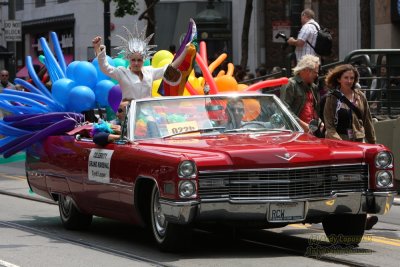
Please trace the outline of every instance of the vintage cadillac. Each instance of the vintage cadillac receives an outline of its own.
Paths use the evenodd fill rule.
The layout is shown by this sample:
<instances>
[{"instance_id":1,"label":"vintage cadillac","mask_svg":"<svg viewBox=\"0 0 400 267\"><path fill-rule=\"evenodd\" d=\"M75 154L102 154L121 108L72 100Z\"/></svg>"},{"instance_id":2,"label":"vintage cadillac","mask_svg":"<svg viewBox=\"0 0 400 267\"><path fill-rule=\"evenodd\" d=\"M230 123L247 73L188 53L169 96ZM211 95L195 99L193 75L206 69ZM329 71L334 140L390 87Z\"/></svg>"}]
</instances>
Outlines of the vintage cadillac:
<instances>
[{"instance_id":1,"label":"vintage cadillac","mask_svg":"<svg viewBox=\"0 0 400 267\"><path fill-rule=\"evenodd\" d=\"M325 233L331 241L338 242L335 236L340 235L347 245L357 245L362 239L367 214L384 214L390 210L395 194L393 154L385 146L317 138L303 131L292 114L275 95L259 94L228 94L222 95L153 98L132 101L126 111L127 115L122 127L124 133L119 140L101 147L82 134L68 134L49 137L45 140L30 147L27 151L26 169L29 184L32 190L42 196L58 201L62 224L68 229L84 229L90 226L93 215L110 218L149 227L158 245L162 250L171 251L184 248L190 238L192 228L207 224L228 224L233 227L275 228L294 223L322 223Z\"/></svg>"}]
</instances>

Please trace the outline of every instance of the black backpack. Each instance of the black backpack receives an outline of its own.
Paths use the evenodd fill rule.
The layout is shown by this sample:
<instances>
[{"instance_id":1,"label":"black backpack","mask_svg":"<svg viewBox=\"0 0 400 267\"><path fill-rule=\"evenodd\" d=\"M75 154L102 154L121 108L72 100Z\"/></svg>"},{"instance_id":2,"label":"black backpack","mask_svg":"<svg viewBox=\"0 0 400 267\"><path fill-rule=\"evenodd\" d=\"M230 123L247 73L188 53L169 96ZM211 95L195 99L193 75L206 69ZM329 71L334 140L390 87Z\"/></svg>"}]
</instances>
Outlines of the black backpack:
<instances>
[{"instance_id":1,"label":"black backpack","mask_svg":"<svg viewBox=\"0 0 400 267\"><path fill-rule=\"evenodd\" d=\"M311 44L307 39L307 42L314 50L318 55L323 56L327 56L331 55L332 51L332 36L330 32L327 28L319 29L317 25L313 23L309 23L312 24L317 30L317 37L315 47L311 45Z\"/></svg>"}]
</instances>

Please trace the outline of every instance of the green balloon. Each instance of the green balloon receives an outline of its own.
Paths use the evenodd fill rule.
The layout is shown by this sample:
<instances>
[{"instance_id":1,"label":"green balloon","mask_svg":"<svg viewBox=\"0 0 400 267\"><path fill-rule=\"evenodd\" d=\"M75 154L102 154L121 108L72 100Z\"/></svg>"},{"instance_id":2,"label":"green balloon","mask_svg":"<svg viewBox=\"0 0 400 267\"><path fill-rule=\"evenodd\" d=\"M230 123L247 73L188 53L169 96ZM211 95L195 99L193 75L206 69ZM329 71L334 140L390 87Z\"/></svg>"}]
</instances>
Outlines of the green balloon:
<instances>
[{"instance_id":1,"label":"green balloon","mask_svg":"<svg viewBox=\"0 0 400 267\"><path fill-rule=\"evenodd\" d=\"M145 60L143 66L150 66L151 64L151 63L150 59L146 59L148 60Z\"/></svg>"},{"instance_id":2,"label":"green balloon","mask_svg":"<svg viewBox=\"0 0 400 267\"><path fill-rule=\"evenodd\" d=\"M126 60L122 58L114 58L113 60L115 67L121 66L126 67L130 66L129 65L129 62Z\"/></svg>"}]
</instances>

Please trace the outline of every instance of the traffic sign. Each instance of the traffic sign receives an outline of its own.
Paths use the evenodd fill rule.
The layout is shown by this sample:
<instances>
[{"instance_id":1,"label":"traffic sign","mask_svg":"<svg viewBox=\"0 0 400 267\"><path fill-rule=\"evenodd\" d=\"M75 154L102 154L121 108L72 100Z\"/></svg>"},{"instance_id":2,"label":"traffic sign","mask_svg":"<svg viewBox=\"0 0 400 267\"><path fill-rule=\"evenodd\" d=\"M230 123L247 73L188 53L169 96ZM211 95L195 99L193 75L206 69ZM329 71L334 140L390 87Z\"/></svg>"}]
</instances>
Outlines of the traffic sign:
<instances>
[{"instance_id":1,"label":"traffic sign","mask_svg":"<svg viewBox=\"0 0 400 267\"><path fill-rule=\"evenodd\" d=\"M5 35L4 33L5 41L22 41L22 34L21 25L21 21L17 20L5 20L4 25L4 29Z\"/></svg>"}]
</instances>

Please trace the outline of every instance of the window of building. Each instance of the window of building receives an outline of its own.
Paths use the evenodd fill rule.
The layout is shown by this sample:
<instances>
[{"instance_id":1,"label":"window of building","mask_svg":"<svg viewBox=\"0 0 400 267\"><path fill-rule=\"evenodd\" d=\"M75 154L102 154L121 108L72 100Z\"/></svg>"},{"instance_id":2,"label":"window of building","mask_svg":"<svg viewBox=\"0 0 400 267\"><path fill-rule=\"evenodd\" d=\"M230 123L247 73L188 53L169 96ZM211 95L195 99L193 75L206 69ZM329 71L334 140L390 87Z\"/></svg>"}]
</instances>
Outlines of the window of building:
<instances>
[{"instance_id":1,"label":"window of building","mask_svg":"<svg viewBox=\"0 0 400 267\"><path fill-rule=\"evenodd\" d=\"M35 0L35 5L36 9L37 7L41 7L45 6L46 0Z\"/></svg>"},{"instance_id":2,"label":"window of building","mask_svg":"<svg viewBox=\"0 0 400 267\"><path fill-rule=\"evenodd\" d=\"M69 2L69 0L57 0L57 3L62 3Z\"/></svg>"},{"instance_id":3,"label":"window of building","mask_svg":"<svg viewBox=\"0 0 400 267\"><path fill-rule=\"evenodd\" d=\"M24 0L16 0L15 7L16 11L24 10Z\"/></svg>"}]
</instances>

